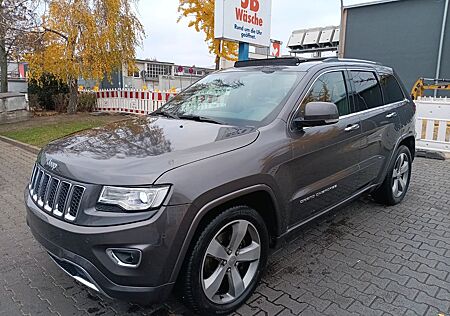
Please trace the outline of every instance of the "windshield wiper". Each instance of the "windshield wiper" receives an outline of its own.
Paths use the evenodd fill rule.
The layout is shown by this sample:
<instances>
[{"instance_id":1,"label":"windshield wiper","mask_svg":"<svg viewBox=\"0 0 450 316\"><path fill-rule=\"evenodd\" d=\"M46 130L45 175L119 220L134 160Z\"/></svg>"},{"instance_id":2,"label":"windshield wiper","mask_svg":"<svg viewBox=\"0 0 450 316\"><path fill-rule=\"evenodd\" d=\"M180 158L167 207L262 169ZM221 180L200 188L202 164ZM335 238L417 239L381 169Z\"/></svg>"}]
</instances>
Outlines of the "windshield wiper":
<instances>
[{"instance_id":1,"label":"windshield wiper","mask_svg":"<svg viewBox=\"0 0 450 316\"><path fill-rule=\"evenodd\" d=\"M180 115L179 118L182 119L191 120L201 122L205 122L222 125L227 125L226 123L212 118L196 115Z\"/></svg>"},{"instance_id":2,"label":"windshield wiper","mask_svg":"<svg viewBox=\"0 0 450 316\"><path fill-rule=\"evenodd\" d=\"M179 119L179 117L178 116L165 111L158 111L160 110L156 111L150 114L153 115L159 115L170 118L175 119Z\"/></svg>"}]
</instances>

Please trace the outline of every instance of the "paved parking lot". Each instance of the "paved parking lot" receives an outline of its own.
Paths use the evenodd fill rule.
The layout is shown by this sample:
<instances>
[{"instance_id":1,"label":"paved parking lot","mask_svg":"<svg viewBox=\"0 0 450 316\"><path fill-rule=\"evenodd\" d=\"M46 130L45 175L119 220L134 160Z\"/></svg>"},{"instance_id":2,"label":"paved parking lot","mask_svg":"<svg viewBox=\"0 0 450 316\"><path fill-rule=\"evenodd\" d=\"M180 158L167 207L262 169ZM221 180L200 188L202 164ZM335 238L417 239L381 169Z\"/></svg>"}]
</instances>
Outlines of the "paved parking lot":
<instances>
[{"instance_id":1,"label":"paved parking lot","mask_svg":"<svg viewBox=\"0 0 450 316\"><path fill-rule=\"evenodd\" d=\"M240 315L385 315L450 315L450 161L441 161L418 158L415 162L411 187L405 201L399 206L388 208L378 205L366 198L362 198L343 209L325 216L307 225L299 236L271 257L267 274L253 297L238 311ZM29 178L35 155L0 141L0 230L1 234L0 253L0 315L124 315L186 315L186 309L174 299L163 305L144 307L108 299L98 295L73 281L56 267L34 239L26 225L22 194Z\"/></svg>"}]
</instances>

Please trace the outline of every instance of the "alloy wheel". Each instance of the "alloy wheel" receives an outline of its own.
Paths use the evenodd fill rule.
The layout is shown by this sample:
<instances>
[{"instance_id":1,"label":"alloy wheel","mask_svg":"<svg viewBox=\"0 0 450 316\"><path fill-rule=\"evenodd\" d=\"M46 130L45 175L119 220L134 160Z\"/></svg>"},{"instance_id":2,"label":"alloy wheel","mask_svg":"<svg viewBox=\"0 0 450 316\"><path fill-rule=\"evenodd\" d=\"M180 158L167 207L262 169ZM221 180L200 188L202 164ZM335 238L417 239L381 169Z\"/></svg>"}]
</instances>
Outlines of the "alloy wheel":
<instances>
[{"instance_id":1,"label":"alloy wheel","mask_svg":"<svg viewBox=\"0 0 450 316\"><path fill-rule=\"evenodd\" d=\"M207 298L215 304L228 304L238 299L249 286L257 273L260 261L261 251L260 237L258 232L254 225L248 221L244 220L236 220L222 227L210 242L203 259L201 270L201 279L203 291Z\"/></svg>"},{"instance_id":2,"label":"alloy wheel","mask_svg":"<svg viewBox=\"0 0 450 316\"><path fill-rule=\"evenodd\" d=\"M397 158L396 162L395 162L393 171L392 176L393 180L392 185L392 190L394 197L398 198L406 191L409 178L409 171L410 165L408 156L404 153L401 153Z\"/></svg>"}]
</instances>

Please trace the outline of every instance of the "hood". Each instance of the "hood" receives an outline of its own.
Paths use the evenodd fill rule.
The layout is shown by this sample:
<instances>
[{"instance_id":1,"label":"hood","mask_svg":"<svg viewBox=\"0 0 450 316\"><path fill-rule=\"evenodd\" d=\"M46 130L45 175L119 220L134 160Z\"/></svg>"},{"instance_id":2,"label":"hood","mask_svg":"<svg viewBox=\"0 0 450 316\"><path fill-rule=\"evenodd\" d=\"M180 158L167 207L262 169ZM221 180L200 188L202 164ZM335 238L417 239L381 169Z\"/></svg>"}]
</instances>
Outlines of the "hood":
<instances>
[{"instance_id":1,"label":"hood","mask_svg":"<svg viewBox=\"0 0 450 316\"><path fill-rule=\"evenodd\" d=\"M154 183L161 174L169 170L216 155L246 146L255 141L259 133L256 129L249 127L237 127L185 120L178 120L160 117L147 116L135 118L80 132L53 142L43 149L38 157L38 162L46 169L58 175L77 181L94 184L123 185L145 185Z\"/></svg>"}]
</instances>

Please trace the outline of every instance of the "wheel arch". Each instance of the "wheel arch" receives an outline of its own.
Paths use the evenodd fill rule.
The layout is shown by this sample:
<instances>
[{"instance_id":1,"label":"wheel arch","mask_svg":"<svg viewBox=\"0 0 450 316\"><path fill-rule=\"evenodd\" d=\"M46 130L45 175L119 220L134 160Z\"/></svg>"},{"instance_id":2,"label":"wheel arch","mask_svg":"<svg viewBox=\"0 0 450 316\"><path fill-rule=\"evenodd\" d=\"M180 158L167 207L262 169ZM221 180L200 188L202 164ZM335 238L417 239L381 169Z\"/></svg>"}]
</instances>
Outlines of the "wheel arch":
<instances>
[{"instance_id":1,"label":"wheel arch","mask_svg":"<svg viewBox=\"0 0 450 316\"><path fill-rule=\"evenodd\" d=\"M415 140L414 136L410 135L401 140L397 148L401 146L401 145L405 145L410 151L412 160L414 160L416 148L415 147Z\"/></svg>"},{"instance_id":2,"label":"wheel arch","mask_svg":"<svg viewBox=\"0 0 450 316\"><path fill-rule=\"evenodd\" d=\"M407 146L411 153L412 158L414 161L415 151L415 137L413 133L414 132L412 132L402 136L402 137L398 139L396 144L392 151L392 152L388 158L389 159L387 162L378 179L378 184L372 191L376 189L377 187L381 186L389 170L394 162L395 156L394 158L395 153L400 146L403 145Z\"/></svg>"},{"instance_id":3,"label":"wheel arch","mask_svg":"<svg viewBox=\"0 0 450 316\"><path fill-rule=\"evenodd\" d=\"M263 184L258 184L224 195L219 198L209 202L200 208L189 227L187 234L180 251L171 277L171 281L175 282L182 267L187 253L192 246L192 242L197 235L201 233L203 227L224 210L234 206L245 205L254 209L261 215L265 223L269 233L270 242L270 246L273 246L278 236L282 233L282 222L278 205L275 195L271 188L267 185Z\"/></svg>"}]
</instances>

